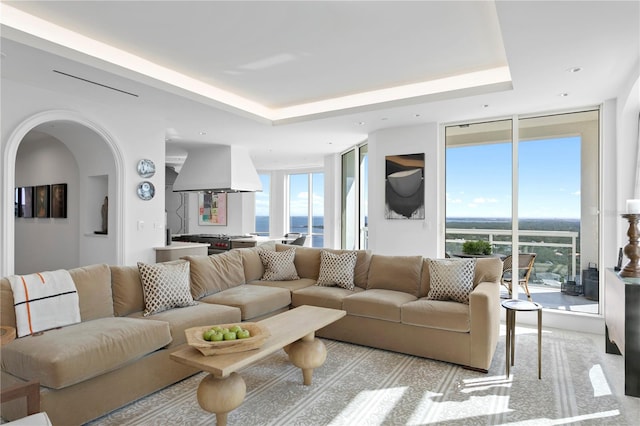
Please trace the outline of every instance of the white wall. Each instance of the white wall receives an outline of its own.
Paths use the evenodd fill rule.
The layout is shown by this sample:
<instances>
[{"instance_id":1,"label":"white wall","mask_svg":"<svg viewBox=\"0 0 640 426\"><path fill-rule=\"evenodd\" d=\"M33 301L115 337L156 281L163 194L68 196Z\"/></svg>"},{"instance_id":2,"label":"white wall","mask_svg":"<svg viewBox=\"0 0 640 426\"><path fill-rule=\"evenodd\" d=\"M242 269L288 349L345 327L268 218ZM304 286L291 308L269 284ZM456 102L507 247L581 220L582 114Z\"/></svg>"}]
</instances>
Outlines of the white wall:
<instances>
[{"instance_id":1,"label":"white wall","mask_svg":"<svg viewBox=\"0 0 640 426\"><path fill-rule=\"evenodd\" d=\"M1 138L2 168L0 221L5 229L13 228L13 205L14 177L9 173L5 173L6 168L14 166L15 157L11 157L10 153L16 130L33 118L49 111L61 111L81 122L90 123L111 141L108 150L115 159L116 175L109 185L110 204L114 209L114 226L116 234L107 238L114 239L113 243L116 253L110 254L116 262L133 265L138 261L152 262L156 260L153 247L164 245L164 190L165 126L162 121L137 107L135 99L119 94L112 94L118 97L118 108L112 108L67 94L45 90L2 79ZM143 158L152 159L158 167L155 176L149 179L156 187L156 195L152 201L142 201L137 197L136 187L143 180L136 173L137 162ZM13 273L13 254L2 253L1 276ZM101 159L93 153L79 157L74 151L79 165ZM95 255L98 250L89 250L88 255ZM119 196L122 201L119 206L116 202ZM111 240L107 249L111 250Z\"/></svg>"},{"instance_id":2,"label":"white wall","mask_svg":"<svg viewBox=\"0 0 640 426\"><path fill-rule=\"evenodd\" d=\"M20 145L16 161L16 187L58 184L67 183L67 218L15 218L15 273L24 274L53 269L67 269L79 266L78 247L78 195L79 189L78 166L73 155L65 145L56 139L49 138L26 141Z\"/></svg>"},{"instance_id":3,"label":"white wall","mask_svg":"<svg viewBox=\"0 0 640 426\"><path fill-rule=\"evenodd\" d=\"M339 249L341 245L341 193L342 189L341 184L341 155L327 155L324 159L325 189L324 194L324 247L331 248Z\"/></svg>"},{"instance_id":4,"label":"white wall","mask_svg":"<svg viewBox=\"0 0 640 426\"><path fill-rule=\"evenodd\" d=\"M438 257L438 193L439 189L438 168L438 124L432 123L425 125L381 130L369 135L369 247L375 254L396 255L421 255L427 257ZM415 154L413 153L425 153L425 220L389 220L384 218L385 192L385 156L390 155Z\"/></svg>"}]
</instances>

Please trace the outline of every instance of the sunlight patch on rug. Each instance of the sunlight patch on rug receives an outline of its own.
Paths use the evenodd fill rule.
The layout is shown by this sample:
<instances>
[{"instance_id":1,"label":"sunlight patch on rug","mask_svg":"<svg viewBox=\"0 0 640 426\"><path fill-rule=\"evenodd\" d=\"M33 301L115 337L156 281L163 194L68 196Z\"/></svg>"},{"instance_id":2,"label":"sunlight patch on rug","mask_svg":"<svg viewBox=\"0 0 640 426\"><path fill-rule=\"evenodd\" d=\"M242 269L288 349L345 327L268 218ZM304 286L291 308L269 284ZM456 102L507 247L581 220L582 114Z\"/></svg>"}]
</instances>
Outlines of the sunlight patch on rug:
<instances>
[{"instance_id":1,"label":"sunlight patch on rug","mask_svg":"<svg viewBox=\"0 0 640 426\"><path fill-rule=\"evenodd\" d=\"M510 379L505 376L504 338L500 339L488 374L467 370L452 364L324 339L328 354L325 364L314 371L312 386L303 386L301 371L290 364L284 351L279 351L240 372L246 383L247 395L242 405L228 414L228 425L302 426L405 425L443 424L450 425L500 424L527 425L548 425L576 423L591 425L629 425L621 411L621 404L610 390L607 372L593 342L586 338L565 338L546 332L543 338L543 368L541 381L537 374L537 338L535 334L517 335L515 361ZM92 426L151 425L212 425L215 421L213 415L202 410L197 403L196 389L205 374L200 373L88 424Z\"/></svg>"}]
</instances>

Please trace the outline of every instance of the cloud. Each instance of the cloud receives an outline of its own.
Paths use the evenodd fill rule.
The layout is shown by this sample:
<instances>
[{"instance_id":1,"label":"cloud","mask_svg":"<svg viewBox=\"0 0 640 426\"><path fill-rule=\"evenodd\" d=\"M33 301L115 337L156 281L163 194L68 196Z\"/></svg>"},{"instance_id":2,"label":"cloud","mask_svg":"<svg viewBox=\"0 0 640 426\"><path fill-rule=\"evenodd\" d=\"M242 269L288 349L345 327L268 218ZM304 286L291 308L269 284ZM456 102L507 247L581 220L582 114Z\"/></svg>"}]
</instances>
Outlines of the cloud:
<instances>
[{"instance_id":1,"label":"cloud","mask_svg":"<svg viewBox=\"0 0 640 426\"><path fill-rule=\"evenodd\" d=\"M449 203L453 203L455 204L460 203L463 201L459 198L452 198L449 193L446 193L446 201Z\"/></svg>"},{"instance_id":2,"label":"cloud","mask_svg":"<svg viewBox=\"0 0 640 426\"><path fill-rule=\"evenodd\" d=\"M497 199L493 198L489 198L480 197L473 199L473 203L479 204L490 203L497 203Z\"/></svg>"}]
</instances>

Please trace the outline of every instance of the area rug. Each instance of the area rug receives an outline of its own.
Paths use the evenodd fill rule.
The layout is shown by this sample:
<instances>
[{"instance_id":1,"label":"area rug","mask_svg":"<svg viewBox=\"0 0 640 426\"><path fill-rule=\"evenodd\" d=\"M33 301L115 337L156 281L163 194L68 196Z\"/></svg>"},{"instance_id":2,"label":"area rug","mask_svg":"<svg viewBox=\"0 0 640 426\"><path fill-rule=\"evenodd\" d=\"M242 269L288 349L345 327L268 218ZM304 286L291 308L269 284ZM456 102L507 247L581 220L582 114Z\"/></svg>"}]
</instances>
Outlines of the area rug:
<instances>
[{"instance_id":1,"label":"area rug","mask_svg":"<svg viewBox=\"0 0 640 426\"><path fill-rule=\"evenodd\" d=\"M621 411L621 404L611 393L605 369L597 349L592 341L583 336L567 337L545 332L543 339L543 369L541 381L537 377L537 339L535 333L518 334L516 340L515 364L510 379L505 376L504 335L500 340L494 359L488 374L467 370L451 364L324 339L328 352L327 362L314 371L312 386L303 386L301 371L290 364L283 350L241 371L247 386L247 393L244 403L228 415L228 425L421 425L436 424L459 425L498 424L543 425L566 424L620 425L631 424ZM200 373L90 423L94 426L129 425L215 425L215 416L200 409L196 399L196 388L205 374Z\"/></svg>"}]
</instances>

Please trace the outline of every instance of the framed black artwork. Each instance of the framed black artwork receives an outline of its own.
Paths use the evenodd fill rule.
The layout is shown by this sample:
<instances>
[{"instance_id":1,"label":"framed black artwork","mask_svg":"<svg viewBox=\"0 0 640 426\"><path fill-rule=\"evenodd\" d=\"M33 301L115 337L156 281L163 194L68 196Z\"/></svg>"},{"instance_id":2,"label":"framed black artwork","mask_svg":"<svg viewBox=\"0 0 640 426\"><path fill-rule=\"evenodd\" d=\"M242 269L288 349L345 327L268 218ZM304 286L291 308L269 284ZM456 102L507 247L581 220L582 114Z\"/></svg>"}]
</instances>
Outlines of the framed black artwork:
<instances>
[{"instance_id":1,"label":"framed black artwork","mask_svg":"<svg viewBox=\"0 0 640 426\"><path fill-rule=\"evenodd\" d=\"M419 153L415 154L395 155L386 156L385 160L385 219L412 219L422 220L425 218L424 183L424 177L425 157L424 153Z\"/></svg>"},{"instance_id":2,"label":"framed black artwork","mask_svg":"<svg viewBox=\"0 0 640 426\"><path fill-rule=\"evenodd\" d=\"M50 217L49 200L49 195L50 185L41 185L35 187L35 217L40 218L46 218Z\"/></svg>"},{"instance_id":3,"label":"framed black artwork","mask_svg":"<svg viewBox=\"0 0 640 426\"><path fill-rule=\"evenodd\" d=\"M67 183L62 183L60 184L51 184L51 218L67 218Z\"/></svg>"},{"instance_id":4,"label":"framed black artwork","mask_svg":"<svg viewBox=\"0 0 640 426\"><path fill-rule=\"evenodd\" d=\"M31 218L34 216L33 201L33 187L29 186L30 187L18 187L16 190L17 216L25 218Z\"/></svg>"}]
</instances>

